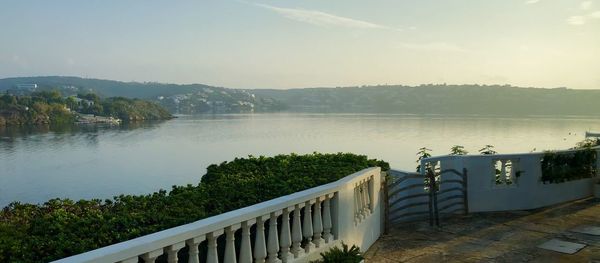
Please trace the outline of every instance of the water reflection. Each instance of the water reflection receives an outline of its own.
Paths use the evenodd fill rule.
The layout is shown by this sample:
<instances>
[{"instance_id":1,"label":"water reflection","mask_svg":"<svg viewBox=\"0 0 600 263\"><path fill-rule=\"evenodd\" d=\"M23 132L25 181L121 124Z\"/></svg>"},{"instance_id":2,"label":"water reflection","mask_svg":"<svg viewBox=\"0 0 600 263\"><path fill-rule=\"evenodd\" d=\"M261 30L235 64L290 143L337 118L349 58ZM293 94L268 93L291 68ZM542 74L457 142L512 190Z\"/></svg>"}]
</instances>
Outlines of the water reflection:
<instances>
[{"instance_id":1,"label":"water reflection","mask_svg":"<svg viewBox=\"0 0 600 263\"><path fill-rule=\"evenodd\" d=\"M87 198L108 198L121 193L147 193L176 184L197 183L208 165L250 155L273 155L282 153L339 152L352 152L386 160L395 168L414 169L417 149L424 146L434 149L434 154L446 154L452 145L458 144L473 152L487 144L495 145L499 152L528 152L534 149L558 149L570 147L583 138L585 130L600 131L600 119L530 119L396 115L352 114L282 114L246 114L181 116L177 119L164 122L146 122L112 126L93 125L77 126L0 128L0 207L11 201L40 202L54 197Z\"/></svg>"}]
</instances>

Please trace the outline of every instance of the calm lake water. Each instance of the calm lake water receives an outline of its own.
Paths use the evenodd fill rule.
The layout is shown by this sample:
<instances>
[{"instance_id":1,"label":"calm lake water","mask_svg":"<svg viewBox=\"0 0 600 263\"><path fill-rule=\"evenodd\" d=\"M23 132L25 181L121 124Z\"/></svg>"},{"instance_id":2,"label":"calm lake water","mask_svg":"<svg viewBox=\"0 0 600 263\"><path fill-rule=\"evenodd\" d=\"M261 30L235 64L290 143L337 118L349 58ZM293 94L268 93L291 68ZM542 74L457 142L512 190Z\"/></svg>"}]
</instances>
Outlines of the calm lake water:
<instances>
[{"instance_id":1,"label":"calm lake water","mask_svg":"<svg viewBox=\"0 0 600 263\"><path fill-rule=\"evenodd\" d=\"M452 145L463 145L472 153L487 144L495 145L498 152L505 153L568 148L583 139L585 130L600 131L600 119L554 118L491 118L393 115L320 114L291 114L219 115L184 117L164 122L111 127L79 126L56 129L39 128L0 129L0 207L14 201L36 203L58 197L75 199L86 198L109 198L120 193L139 194L148 193L161 189L170 189L171 185L197 184L208 165L250 155L273 155L282 153L339 152L350 152L363 154L390 162L393 168L414 170L417 149L424 146L434 149L434 154L446 154Z\"/></svg>"}]
</instances>

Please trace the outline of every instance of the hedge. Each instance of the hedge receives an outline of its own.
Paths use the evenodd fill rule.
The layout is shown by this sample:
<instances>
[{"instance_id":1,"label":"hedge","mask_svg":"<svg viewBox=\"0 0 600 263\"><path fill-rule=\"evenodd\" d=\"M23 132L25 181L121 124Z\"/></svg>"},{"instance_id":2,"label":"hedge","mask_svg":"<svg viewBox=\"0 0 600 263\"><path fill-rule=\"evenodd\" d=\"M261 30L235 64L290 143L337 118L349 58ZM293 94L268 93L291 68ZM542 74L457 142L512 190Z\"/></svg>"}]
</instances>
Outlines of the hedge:
<instances>
[{"instance_id":1,"label":"hedge","mask_svg":"<svg viewBox=\"0 0 600 263\"><path fill-rule=\"evenodd\" d=\"M240 208L331 182L368 167L379 166L388 171L389 166L386 162L370 159L365 156L347 153L327 154L314 153L305 155L279 155L272 157L258 157L238 158L232 161L210 166L198 185L175 186L168 192L164 190L146 195L122 195L102 201L98 199L74 201L67 199L53 199L43 204L25 204L17 202L12 203L0 211L0 262L46 262L77 254L165 229L192 222L204 218Z\"/></svg>"}]
</instances>

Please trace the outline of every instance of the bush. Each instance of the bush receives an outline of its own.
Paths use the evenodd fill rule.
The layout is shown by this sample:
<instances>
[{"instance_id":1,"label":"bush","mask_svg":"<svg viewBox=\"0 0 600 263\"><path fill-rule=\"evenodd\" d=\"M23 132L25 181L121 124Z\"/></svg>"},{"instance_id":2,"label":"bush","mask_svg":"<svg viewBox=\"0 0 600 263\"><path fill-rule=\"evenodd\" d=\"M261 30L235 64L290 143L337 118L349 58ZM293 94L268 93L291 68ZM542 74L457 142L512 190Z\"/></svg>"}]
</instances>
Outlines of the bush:
<instances>
[{"instance_id":1,"label":"bush","mask_svg":"<svg viewBox=\"0 0 600 263\"><path fill-rule=\"evenodd\" d=\"M339 247L334 247L327 252L321 253L322 259L317 261L311 263L359 263L364 259L360 252L360 248L354 245L349 248L348 245L342 242L342 249L338 248Z\"/></svg>"},{"instance_id":2,"label":"bush","mask_svg":"<svg viewBox=\"0 0 600 263\"><path fill-rule=\"evenodd\" d=\"M597 154L596 150L590 148L586 148L569 153L546 152L541 161L542 178L540 179L545 183L559 183L586 178L590 178L595 176L597 171L596 162L596 158Z\"/></svg>"},{"instance_id":3,"label":"bush","mask_svg":"<svg viewBox=\"0 0 600 263\"><path fill-rule=\"evenodd\" d=\"M0 211L0 262L47 262L91 250L204 218L331 182L368 167L379 166L385 170L389 170L389 165L382 161L368 159L364 156L346 153L330 154L313 153L305 155L279 155L272 157L258 157L238 158L233 161L209 166L199 185L173 186L170 192L164 190L146 195L121 195L109 200L82 200L75 202L68 199L54 199L40 205L13 203Z\"/></svg>"}]
</instances>

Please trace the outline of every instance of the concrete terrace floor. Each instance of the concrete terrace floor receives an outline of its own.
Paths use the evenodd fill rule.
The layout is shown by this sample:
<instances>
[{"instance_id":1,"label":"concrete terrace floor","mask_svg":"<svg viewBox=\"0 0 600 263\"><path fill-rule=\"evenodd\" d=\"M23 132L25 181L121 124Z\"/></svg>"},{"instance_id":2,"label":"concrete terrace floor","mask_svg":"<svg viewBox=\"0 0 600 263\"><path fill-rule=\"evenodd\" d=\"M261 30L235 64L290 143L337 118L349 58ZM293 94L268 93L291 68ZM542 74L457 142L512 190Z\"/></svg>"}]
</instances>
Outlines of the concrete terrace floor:
<instances>
[{"instance_id":1,"label":"concrete terrace floor","mask_svg":"<svg viewBox=\"0 0 600 263\"><path fill-rule=\"evenodd\" d=\"M584 199L547 208L526 211L479 213L449 218L441 220L442 225L440 229L429 227L428 222L422 222L390 226L389 234L382 236L365 254L366 263L385 262L523 262L600 262L600 236L596 236L570 232L574 228L580 226L600 226L600 201L592 199ZM584 248L572 255L537 248L537 246L553 238L588 245Z\"/></svg>"}]
</instances>

